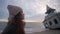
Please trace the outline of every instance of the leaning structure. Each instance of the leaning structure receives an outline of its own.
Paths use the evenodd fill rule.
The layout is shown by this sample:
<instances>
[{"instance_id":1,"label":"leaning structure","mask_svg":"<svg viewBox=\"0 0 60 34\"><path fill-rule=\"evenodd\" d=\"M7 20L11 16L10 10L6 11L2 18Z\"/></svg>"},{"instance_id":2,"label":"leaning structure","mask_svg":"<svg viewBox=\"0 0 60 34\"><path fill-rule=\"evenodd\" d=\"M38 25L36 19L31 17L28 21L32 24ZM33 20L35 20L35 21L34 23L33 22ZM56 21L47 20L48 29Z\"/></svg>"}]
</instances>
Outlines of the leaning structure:
<instances>
[{"instance_id":1,"label":"leaning structure","mask_svg":"<svg viewBox=\"0 0 60 34\"><path fill-rule=\"evenodd\" d=\"M47 12L44 14L47 14L47 16L45 16L45 21L44 19L43 23L45 27L45 28L54 29L59 29L60 27L60 12L56 12L56 10L51 8L48 6L47 7Z\"/></svg>"}]
</instances>

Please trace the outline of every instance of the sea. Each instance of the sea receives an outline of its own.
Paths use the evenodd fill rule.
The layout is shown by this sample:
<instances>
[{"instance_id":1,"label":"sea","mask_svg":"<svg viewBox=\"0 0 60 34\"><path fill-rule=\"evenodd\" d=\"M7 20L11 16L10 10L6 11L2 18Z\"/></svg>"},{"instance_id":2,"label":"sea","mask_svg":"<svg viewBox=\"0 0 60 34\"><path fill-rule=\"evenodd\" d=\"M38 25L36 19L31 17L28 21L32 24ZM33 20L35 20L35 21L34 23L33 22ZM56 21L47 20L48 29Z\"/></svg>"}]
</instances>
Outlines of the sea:
<instances>
[{"instance_id":1,"label":"sea","mask_svg":"<svg viewBox=\"0 0 60 34\"><path fill-rule=\"evenodd\" d=\"M26 22L25 28L23 29L25 29L25 33L29 33L40 32L47 30L49 30L44 27L43 23L37 22ZM7 22L0 22L0 33L3 31L7 24Z\"/></svg>"}]
</instances>

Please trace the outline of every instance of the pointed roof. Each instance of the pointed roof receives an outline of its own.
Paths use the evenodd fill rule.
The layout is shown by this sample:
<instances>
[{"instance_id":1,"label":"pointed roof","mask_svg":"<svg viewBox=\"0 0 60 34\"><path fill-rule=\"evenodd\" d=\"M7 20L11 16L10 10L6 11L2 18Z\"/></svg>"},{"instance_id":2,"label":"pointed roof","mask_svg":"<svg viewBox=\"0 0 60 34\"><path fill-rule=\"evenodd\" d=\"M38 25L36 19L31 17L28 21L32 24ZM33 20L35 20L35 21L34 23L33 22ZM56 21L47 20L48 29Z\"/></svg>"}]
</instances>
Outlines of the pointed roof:
<instances>
[{"instance_id":1,"label":"pointed roof","mask_svg":"<svg viewBox=\"0 0 60 34\"><path fill-rule=\"evenodd\" d=\"M51 9L47 4L46 8L47 10Z\"/></svg>"},{"instance_id":2,"label":"pointed roof","mask_svg":"<svg viewBox=\"0 0 60 34\"><path fill-rule=\"evenodd\" d=\"M52 13L56 10L52 8L51 9L48 5L46 6L47 12L44 14L50 14L52 11Z\"/></svg>"}]
</instances>

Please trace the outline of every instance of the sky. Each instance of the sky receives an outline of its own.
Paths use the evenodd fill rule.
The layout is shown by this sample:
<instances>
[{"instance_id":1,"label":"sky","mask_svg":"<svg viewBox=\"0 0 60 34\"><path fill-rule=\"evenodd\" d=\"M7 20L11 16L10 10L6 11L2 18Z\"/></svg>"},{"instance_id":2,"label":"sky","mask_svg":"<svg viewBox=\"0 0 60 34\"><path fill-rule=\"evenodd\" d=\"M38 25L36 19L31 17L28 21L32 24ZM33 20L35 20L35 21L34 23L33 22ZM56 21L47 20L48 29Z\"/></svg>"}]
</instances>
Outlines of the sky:
<instances>
[{"instance_id":1,"label":"sky","mask_svg":"<svg viewBox=\"0 0 60 34\"><path fill-rule=\"evenodd\" d=\"M54 1L48 0L0 0L0 19L3 19L1 18L6 19L7 19L9 15L9 13L7 9L7 6L10 5L18 6L22 8L25 15L25 19L28 20L40 20L40 21L44 20L46 9L46 5L47 5L58 10L60 10L58 7L59 7L59 2L60 0L52 0Z\"/></svg>"},{"instance_id":2,"label":"sky","mask_svg":"<svg viewBox=\"0 0 60 34\"><path fill-rule=\"evenodd\" d=\"M54 1L49 0L47 3L49 6L55 9L56 9L57 12L60 12L60 0L52 0Z\"/></svg>"},{"instance_id":3,"label":"sky","mask_svg":"<svg viewBox=\"0 0 60 34\"><path fill-rule=\"evenodd\" d=\"M33 19L34 20L36 18L37 19L37 17L38 17L38 20L40 17L38 17L38 16L43 16L44 15L44 11L45 11L44 9L45 9L45 6L44 6L45 4L42 4L46 2L44 0L0 0L0 3L1 5L0 6L1 8L0 8L0 18L8 18L9 15L7 8L8 5L15 5L21 7L23 10L25 15L25 19ZM37 15L39 15L37 16ZM43 6L43 7L42 7ZM43 11L43 12L42 11ZM36 16L35 15L36 15Z\"/></svg>"}]
</instances>

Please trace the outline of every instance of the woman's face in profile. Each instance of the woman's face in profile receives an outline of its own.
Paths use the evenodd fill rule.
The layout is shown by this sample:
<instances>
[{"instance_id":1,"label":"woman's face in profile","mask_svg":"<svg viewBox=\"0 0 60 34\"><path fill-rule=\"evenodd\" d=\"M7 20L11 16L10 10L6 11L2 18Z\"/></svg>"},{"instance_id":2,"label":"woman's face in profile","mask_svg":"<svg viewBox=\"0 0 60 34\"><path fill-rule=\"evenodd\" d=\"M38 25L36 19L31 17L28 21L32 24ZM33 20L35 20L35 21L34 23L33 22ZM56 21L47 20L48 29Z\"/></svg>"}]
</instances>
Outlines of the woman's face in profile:
<instances>
[{"instance_id":1,"label":"woman's face in profile","mask_svg":"<svg viewBox=\"0 0 60 34\"><path fill-rule=\"evenodd\" d=\"M24 14L21 10L21 13L19 13L19 19L22 19L23 21L24 17Z\"/></svg>"}]
</instances>

